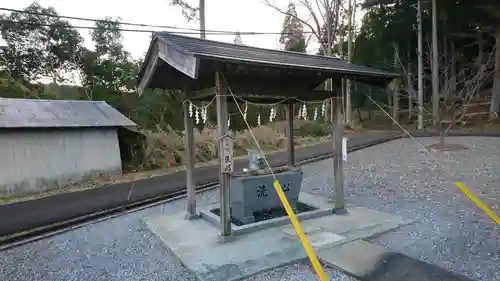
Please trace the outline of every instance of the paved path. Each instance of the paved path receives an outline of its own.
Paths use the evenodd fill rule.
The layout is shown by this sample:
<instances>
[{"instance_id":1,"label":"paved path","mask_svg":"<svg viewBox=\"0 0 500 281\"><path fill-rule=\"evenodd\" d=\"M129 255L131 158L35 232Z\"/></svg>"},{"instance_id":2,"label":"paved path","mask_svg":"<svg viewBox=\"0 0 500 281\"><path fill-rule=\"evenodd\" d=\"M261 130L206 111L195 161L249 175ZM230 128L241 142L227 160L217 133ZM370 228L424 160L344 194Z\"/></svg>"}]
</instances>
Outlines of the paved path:
<instances>
[{"instance_id":1,"label":"paved path","mask_svg":"<svg viewBox=\"0 0 500 281\"><path fill-rule=\"evenodd\" d=\"M133 182L116 184L103 188L99 188L51 196L39 199L0 206L0 236L6 235L83 216L91 213L118 208L136 202L170 194L180 191L185 190L186 182L185 171L179 171L171 174ZM352 149L361 146L397 136L399 133L394 132L390 133L354 133L349 136L348 147ZM296 160L300 162L309 159L324 156L332 152L333 143L329 142L296 149ZM212 183L218 180L218 165L198 167L194 173L194 180L197 185ZM268 153L269 162L273 167L287 165L287 155L285 151ZM235 169L240 170L247 166L247 159L235 160ZM133 192L129 193L133 184Z\"/></svg>"}]
</instances>

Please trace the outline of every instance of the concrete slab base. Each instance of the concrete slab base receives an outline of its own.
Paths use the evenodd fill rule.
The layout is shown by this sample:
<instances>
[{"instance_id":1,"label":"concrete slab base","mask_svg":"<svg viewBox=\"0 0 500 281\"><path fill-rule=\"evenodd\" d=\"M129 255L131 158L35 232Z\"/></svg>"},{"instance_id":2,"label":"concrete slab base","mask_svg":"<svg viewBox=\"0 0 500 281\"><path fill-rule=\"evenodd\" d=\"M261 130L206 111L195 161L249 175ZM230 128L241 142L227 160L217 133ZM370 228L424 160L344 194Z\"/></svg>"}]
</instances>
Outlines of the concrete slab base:
<instances>
[{"instance_id":1,"label":"concrete slab base","mask_svg":"<svg viewBox=\"0 0 500 281\"><path fill-rule=\"evenodd\" d=\"M234 240L223 244L218 241L219 232L217 226L205 219L186 220L183 213L170 215L146 218L145 223L148 227L180 261L185 267L196 275L202 281L227 281L238 280L266 270L292 263L305 259L306 255L297 237L293 228L290 224L271 224L266 228L261 226L251 231L246 231L236 236ZM348 207L348 213L343 215L327 214L317 218L302 219L301 224L312 245L317 251L324 250L358 239L373 236L396 228L411 222L395 216L359 207ZM316 206L329 207L328 202L321 197L308 194L301 195L302 199L308 201L316 201Z\"/></svg>"},{"instance_id":2,"label":"concrete slab base","mask_svg":"<svg viewBox=\"0 0 500 281\"><path fill-rule=\"evenodd\" d=\"M435 265L429 264L419 260L408 257L399 253L392 252L381 246L360 240L356 240L336 247L325 250L319 250L318 255L323 263L340 269L348 274L353 276L362 281L398 281L402 280L409 281L473 281L464 276L450 272Z\"/></svg>"}]
</instances>

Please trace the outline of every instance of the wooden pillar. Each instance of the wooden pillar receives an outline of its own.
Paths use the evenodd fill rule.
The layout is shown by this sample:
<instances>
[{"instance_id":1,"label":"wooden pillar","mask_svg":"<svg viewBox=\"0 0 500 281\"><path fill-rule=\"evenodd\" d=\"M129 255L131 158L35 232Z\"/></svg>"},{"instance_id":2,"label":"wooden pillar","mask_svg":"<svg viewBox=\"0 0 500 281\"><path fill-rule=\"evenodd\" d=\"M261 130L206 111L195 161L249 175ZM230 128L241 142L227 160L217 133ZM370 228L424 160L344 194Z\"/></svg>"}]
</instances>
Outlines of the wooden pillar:
<instances>
[{"instance_id":1,"label":"wooden pillar","mask_svg":"<svg viewBox=\"0 0 500 281\"><path fill-rule=\"evenodd\" d=\"M220 231L219 238L220 242L227 242L232 235L230 209L230 173L226 173L222 171L223 151L224 139L228 134L228 122L227 124L228 117L227 94L227 85L221 73L217 72L215 75L217 114L217 125L219 141L218 146L220 174L219 173L220 192Z\"/></svg>"},{"instance_id":2,"label":"wooden pillar","mask_svg":"<svg viewBox=\"0 0 500 281\"><path fill-rule=\"evenodd\" d=\"M294 112L293 107L294 109L294 104L289 102L286 106L286 121L287 119L286 126L287 148L287 153L288 159L287 163L290 168L294 166L295 166L295 150L294 143L293 128Z\"/></svg>"},{"instance_id":3,"label":"wooden pillar","mask_svg":"<svg viewBox=\"0 0 500 281\"><path fill-rule=\"evenodd\" d=\"M398 86L393 93L393 113L392 111L393 119L394 119L396 123L393 125L397 126L397 122L399 122L400 118L399 112L400 113L399 107L400 93L399 84Z\"/></svg>"},{"instance_id":4,"label":"wooden pillar","mask_svg":"<svg viewBox=\"0 0 500 281\"><path fill-rule=\"evenodd\" d=\"M424 72L423 49L422 12L421 3L422 5L422 0L418 0L417 5L417 13L418 35L418 49L417 47L418 53L418 129L423 131L424 125L424 118L423 120L424 112L424 107L423 103L424 99ZM452 54L454 54L454 50L452 50Z\"/></svg>"},{"instance_id":5,"label":"wooden pillar","mask_svg":"<svg viewBox=\"0 0 500 281\"><path fill-rule=\"evenodd\" d=\"M389 86L390 91L394 92L393 93L392 114L393 122L393 126L397 128L399 127L398 125L400 114L399 103L400 97L401 81L399 78L395 78Z\"/></svg>"},{"instance_id":6,"label":"wooden pillar","mask_svg":"<svg viewBox=\"0 0 500 281\"><path fill-rule=\"evenodd\" d=\"M185 131L184 142L186 157L186 177L187 199L187 206L186 219L193 219L198 217L196 210L196 187L193 179L193 175L195 160L194 128L193 121L189 116L189 102L183 103L184 119ZM188 93L186 89L184 89L185 96L187 97Z\"/></svg>"},{"instance_id":7,"label":"wooden pillar","mask_svg":"<svg viewBox=\"0 0 500 281\"><path fill-rule=\"evenodd\" d=\"M346 213L344 195L343 156L344 121L343 119L341 106L342 102L338 102L336 108L336 119L335 126L333 134L334 144L334 156L333 160L334 178L335 189L334 204L332 212L338 214L342 214ZM336 85L335 89L337 93L341 91L341 85Z\"/></svg>"},{"instance_id":8,"label":"wooden pillar","mask_svg":"<svg viewBox=\"0 0 500 281\"><path fill-rule=\"evenodd\" d=\"M440 105L439 72L439 58L438 35L437 4L437 0L432 0L432 53L432 64L431 68L432 82L432 99L433 111L432 109L433 117L433 123L435 126L439 126L440 116L440 111L439 113Z\"/></svg>"}]
</instances>

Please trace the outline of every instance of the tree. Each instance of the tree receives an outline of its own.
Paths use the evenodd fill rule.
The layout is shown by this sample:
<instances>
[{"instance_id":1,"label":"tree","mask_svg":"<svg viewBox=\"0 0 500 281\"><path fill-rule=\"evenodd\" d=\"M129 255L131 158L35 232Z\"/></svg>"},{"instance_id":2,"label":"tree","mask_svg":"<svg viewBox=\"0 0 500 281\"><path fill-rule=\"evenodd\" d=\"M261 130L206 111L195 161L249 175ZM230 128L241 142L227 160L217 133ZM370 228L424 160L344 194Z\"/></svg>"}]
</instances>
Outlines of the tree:
<instances>
[{"instance_id":1,"label":"tree","mask_svg":"<svg viewBox=\"0 0 500 281\"><path fill-rule=\"evenodd\" d=\"M279 39L279 43L283 45L284 49L288 51L302 52L306 52L306 40L304 36L303 28L302 24L298 19L296 8L294 3L292 1L288 6L285 17L282 27L281 35Z\"/></svg>"},{"instance_id":2,"label":"tree","mask_svg":"<svg viewBox=\"0 0 500 281\"><path fill-rule=\"evenodd\" d=\"M280 8L277 4L275 0L263 0L267 5L286 16L293 18L303 24L308 29L319 44L321 52L328 56L332 55L331 50L337 37L340 8L343 0L316 0L313 5L312 0L299 0L300 5L304 7L307 11L308 17L302 17L297 14L299 13L291 13L289 9ZM331 121L333 121L333 117L334 99L330 99ZM324 86L327 90L332 88L332 82L330 78ZM322 26L326 26L326 30L322 30ZM312 24L308 19L308 18L312 19ZM326 36L326 40L322 39Z\"/></svg>"},{"instance_id":3,"label":"tree","mask_svg":"<svg viewBox=\"0 0 500 281\"><path fill-rule=\"evenodd\" d=\"M144 128L156 130L160 129L164 130L168 127L178 130L182 130L184 125L183 120L182 93L171 91L165 91L158 89L154 90L148 90L141 96L136 105L134 105L132 117L139 124Z\"/></svg>"},{"instance_id":4,"label":"tree","mask_svg":"<svg viewBox=\"0 0 500 281\"><path fill-rule=\"evenodd\" d=\"M30 82L43 78L50 78L55 83L67 81L66 73L77 69L77 56L83 40L78 31L70 26L68 22L60 19L56 11L51 7L45 8L35 2L20 12L13 12L8 15L1 15L0 19L4 22L0 27L2 38L6 43L6 47L1 50L2 59L14 79L20 79Z\"/></svg>"},{"instance_id":5,"label":"tree","mask_svg":"<svg viewBox=\"0 0 500 281\"><path fill-rule=\"evenodd\" d=\"M199 8L190 4L186 1L182 0L171 0L171 5L173 6L177 6L181 8L183 16L188 20L188 22L193 20L198 19L199 9Z\"/></svg>"},{"instance_id":6,"label":"tree","mask_svg":"<svg viewBox=\"0 0 500 281\"><path fill-rule=\"evenodd\" d=\"M280 8L275 0L263 0L265 4L286 16L293 18L305 26L312 34L320 45L320 48L324 54L331 55L330 49L331 50L337 35L337 27L339 20L339 13L342 1L343 0L317 0L314 5L310 0L300 0L299 2L301 6L305 7L308 13L308 17L312 18L312 23L308 22L307 17L302 17L297 14L291 13L296 9L290 10L290 4L287 9ZM325 36L327 38L326 42L321 39ZM322 26L327 26L326 30L322 30Z\"/></svg>"},{"instance_id":7,"label":"tree","mask_svg":"<svg viewBox=\"0 0 500 281\"><path fill-rule=\"evenodd\" d=\"M84 84L85 86L90 88L93 95L96 88L103 88L113 92L125 92L135 90L135 82L140 66L140 61L132 59L129 52L125 51L122 42L123 35L120 30L120 18L114 20L108 17L105 20L96 22L95 27L90 33L96 49L93 51L85 49L80 54L81 58L80 63ZM86 98L93 98L96 96L92 95Z\"/></svg>"},{"instance_id":8,"label":"tree","mask_svg":"<svg viewBox=\"0 0 500 281\"><path fill-rule=\"evenodd\" d=\"M481 24L480 25L479 32L489 32L489 35L495 39L493 47L494 57L494 62L493 83L491 91L490 110L490 118L494 119L499 117L500 109L500 15L499 17L500 9L500 2L482 0L477 3L478 5L474 7L480 11L479 15L475 14L480 17L474 19Z\"/></svg>"},{"instance_id":9,"label":"tree","mask_svg":"<svg viewBox=\"0 0 500 281\"><path fill-rule=\"evenodd\" d=\"M440 37L438 39L441 52L438 58L439 62L439 81L442 91L438 93L442 100L459 99L472 101L487 91L483 87L492 85L491 92L490 112L492 117L496 117L500 107L500 50L500 33L499 20L500 2L484 0L472 1L440 0L437 4L437 23ZM397 42L402 54L408 53L402 59L402 65L408 64L417 65L416 43L409 35L416 34L416 15L412 5L416 4L417 0L370 0L365 2L365 6L371 11L385 12L383 17L379 15L377 19L380 25L375 32L372 24L364 24L363 27L374 30L373 37L377 37L379 42ZM424 38L429 38L431 33L431 5L427 2L422 8ZM424 67L425 88L429 90L430 82L426 77L432 67L427 60ZM428 41L423 47L423 52L428 58L431 53ZM383 47L370 46L371 50L390 50L389 46ZM425 91L425 100L429 100L429 92ZM476 89L475 93L468 91L471 87ZM495 70L492 75L489 74L491 70ZM410 66L406 72L411 71ZM408 42L404 43L406 37ZM486 57L491 59L485 61ZM387 61L387 56L383 56Z\"/></svg>"},{"instance_id":10,"label":"tree","mask_svg":"<svg viewBox=\"0 0 500 281\"><path fill-rule=\"evenodd\" d=\"M244 45L242 40L240 32L236 32L235 38L234 40L234 44L240 45Z\"/></svg>"},{"instance_id":11,"label":"tree","mask_svg":"<svg viewBox=\"0 0 500 281\"><path fill-rule=\"evenodd\" d=\"M331 46L331 55L337 55L342 58L345 56L341 53L345 49L344 46L346 42L345 39L348 33L348 25L344 23L347 21L347 13L343 12L342 9L339 13L339 21L337 25L337 35L336 33L337 40ZM322 32L322 36L321 41L326 46L328 44L327 29L326 24L321 27ZM327 55L321 47L317 52L318 55ZM331 28L334 29L333 25Z\"/></svg>"}]
</instances>

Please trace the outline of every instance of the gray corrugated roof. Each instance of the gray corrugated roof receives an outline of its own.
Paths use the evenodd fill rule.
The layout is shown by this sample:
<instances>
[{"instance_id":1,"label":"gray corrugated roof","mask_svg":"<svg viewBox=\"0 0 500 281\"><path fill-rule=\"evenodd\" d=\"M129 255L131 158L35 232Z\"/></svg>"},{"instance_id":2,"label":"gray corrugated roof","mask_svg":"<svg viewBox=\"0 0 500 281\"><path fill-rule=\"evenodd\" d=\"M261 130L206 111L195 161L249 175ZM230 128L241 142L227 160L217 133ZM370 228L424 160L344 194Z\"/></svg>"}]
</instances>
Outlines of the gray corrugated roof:
<instances>
[{"instance_id":1,"label":"gray corrugated roof","mask_svg":"<svg viewBox=\"0 0 500 281\"><path fill-rule=\"evenodd\" d=\"M65 100L47 100L25 99L16 99L0 98L0 128L51 128L106 127L119 127L136 126L136 124L118 111L103 101L87 101Z\"/></svg>"},{"instance_id":2,"label":"gray corrugated roof","mask_svg":"<svg viewBox=\"0 0 500 281\"><path fill-rule=\"evenodd\" d=\"M202 57L209 57L217 59L225 59L262 64L296 67L327 72L350 74L357 74L366 76L389 77L396 77L399 75L354 64L350 64L343 60L332 57L305 54L293 52L266 49L242 45L233 44L172 34L167 32L159 32L154 35L165 43L173 45L195 56Z\"/></svg>"}]
</instances>

